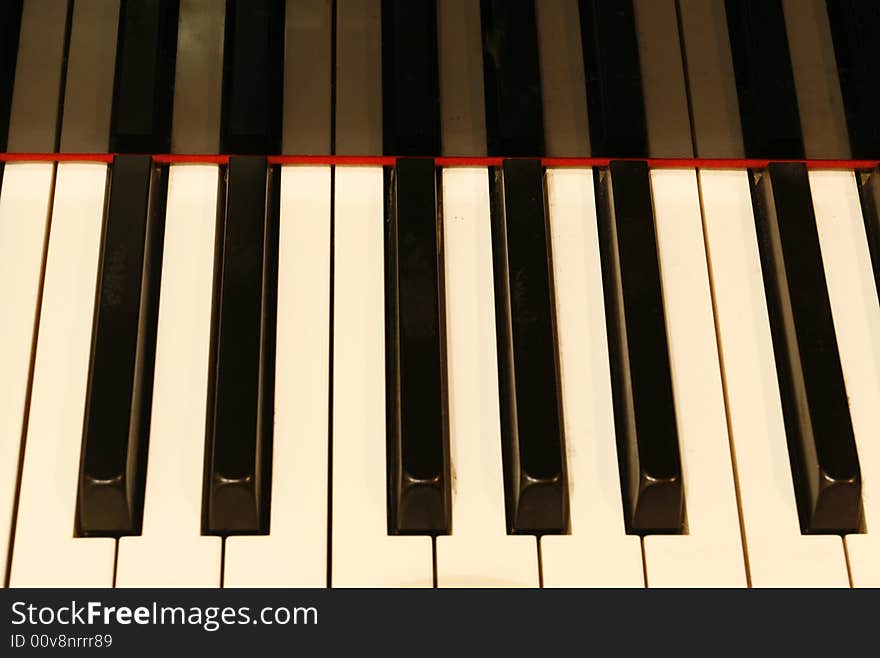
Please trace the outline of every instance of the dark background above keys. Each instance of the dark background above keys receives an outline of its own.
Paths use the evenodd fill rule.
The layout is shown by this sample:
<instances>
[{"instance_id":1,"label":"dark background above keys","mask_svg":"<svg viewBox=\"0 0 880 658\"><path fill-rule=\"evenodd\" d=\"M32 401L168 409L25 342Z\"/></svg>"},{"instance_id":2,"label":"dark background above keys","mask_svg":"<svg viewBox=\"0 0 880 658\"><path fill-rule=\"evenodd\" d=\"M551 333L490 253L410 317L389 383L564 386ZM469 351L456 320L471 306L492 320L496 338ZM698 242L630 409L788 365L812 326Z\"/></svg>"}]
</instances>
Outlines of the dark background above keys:
<instances>
[{"instance_id":1,"label":"dark background above keys","mask_svg":"<svg viewBox=\"0 0 880 658\"><path fill-rule=\"evenodd\" d=\"M81 152L316 154L484 156L523 156L675 157L695 150L700 157L823 158L880 158L880 127L875 117L880 99L880 67L874 45L880 32L880 11L876 3L845 0L556 0L552 6L531 0L460 0L458 14L434 0L276 0L209 2L202 0L106 0L102 4L71 2L43 21L33 0L9 0L0 9L0 150L50 153L67 142ZM685 80L689 117L669 118L669 103L657 102L676 80ZM692 129L653 140L652 133L682 121Z\"/></svg>"}]
</instances>

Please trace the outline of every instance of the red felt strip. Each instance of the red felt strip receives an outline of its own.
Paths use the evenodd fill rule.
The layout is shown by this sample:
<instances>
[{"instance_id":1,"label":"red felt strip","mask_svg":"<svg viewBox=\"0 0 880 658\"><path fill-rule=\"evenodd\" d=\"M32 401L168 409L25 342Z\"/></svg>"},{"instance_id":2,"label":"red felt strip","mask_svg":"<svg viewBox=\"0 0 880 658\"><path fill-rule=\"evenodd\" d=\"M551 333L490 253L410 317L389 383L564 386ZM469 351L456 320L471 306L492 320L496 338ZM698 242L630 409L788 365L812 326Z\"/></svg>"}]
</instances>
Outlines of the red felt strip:
<instances>
[{"instance_id":1,"label":"red felt strip","mask_svg":"<svg viewBox=\"0 0 880 658\"><path fill-rule=\"evenodd\" d=\"M631 160L644 161L652 168L723 169L754 169L765 168L770 162L798 162L806 165L808 169L841 169L845 170L870 169L880 166L880 160L803 160L789 161L762 159L672 158L623 158L619 160ZM393 166L397 156L289 155L278 155L267 157L269 164L286 165L341 166ZM111 162L115 154L101 153L0 153L0 162ZM227 164L231 156L216 154L153 154L154 162L165 164ZM437 167L496 167L501 165L503 157L451 157L444 156L433 158ZM612 158L541 157L542 164L547 167L603 167L608 165Z\"/></svg>"}]
</instances>

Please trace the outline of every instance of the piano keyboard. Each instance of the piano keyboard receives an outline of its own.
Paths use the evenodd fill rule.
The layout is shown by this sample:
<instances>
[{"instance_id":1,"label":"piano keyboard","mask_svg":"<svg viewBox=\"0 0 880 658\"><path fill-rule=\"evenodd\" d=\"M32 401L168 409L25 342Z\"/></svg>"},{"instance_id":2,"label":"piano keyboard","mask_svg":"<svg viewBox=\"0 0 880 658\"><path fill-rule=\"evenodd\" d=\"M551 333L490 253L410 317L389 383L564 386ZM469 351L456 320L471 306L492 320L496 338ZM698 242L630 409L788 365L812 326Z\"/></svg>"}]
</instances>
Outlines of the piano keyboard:
<instances>
[{"instance_id":1,"label":"piano keyboard","mask_svg":"<svg viewBox=\"0 0 880 658\"><path fill-rule=\"evenodd\" d=\"M880 72L872 45L880 33L879 6L853 0L8 0L0 4L0 548L6 586L465 587L880 586L880 131L874 117Z\"/></svg>"}]
</instances>

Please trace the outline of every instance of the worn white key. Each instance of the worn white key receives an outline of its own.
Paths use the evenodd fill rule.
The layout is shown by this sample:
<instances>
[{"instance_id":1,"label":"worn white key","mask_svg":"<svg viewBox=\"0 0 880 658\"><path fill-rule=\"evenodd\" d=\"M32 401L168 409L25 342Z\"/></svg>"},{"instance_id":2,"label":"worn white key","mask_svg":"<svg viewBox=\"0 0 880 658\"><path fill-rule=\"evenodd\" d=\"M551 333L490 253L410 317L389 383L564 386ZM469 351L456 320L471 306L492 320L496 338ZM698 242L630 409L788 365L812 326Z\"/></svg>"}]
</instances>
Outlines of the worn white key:
<instances>
[{"instance_id":1,"label":"worn white key","mask_svg":"<svg viewBox=\"0 0 880 658\"><path fill-rule=\"evenodd\" d=\"M0 195L0 435L0 556L6 557L8 552L18 473L26 401L43 260L43 250L47 227L53 170L53 164L6 164ZM6 565L5 560L0 572L0 581L6 582Z\"/></svg>"},{"instance_id":2,"label":"worn white key","mask_svg":"<svg viewBox=\"0 0 880 658\"><path fill-rule=\"evenodd\" d=\"M548 169L546 179L552 242L557 332L563 399L563 410L569 487L570 535L544 536L541 540L543 582L545 587L644 586L642 555L639 537L626 535L616 445L593 175L591 169Z\"/></svg>"},{"instance_id":3,"label":"worn white key","mask_svg":"<svg viewBox=\"0 0 880 658\"><path fill-rule=\"evenodd\" d=\"M376 167L336 167L335 175L333 375L332 494L332 587L431 586L433 581L433 563L431 538L421 536L388 536L387 531L384 308L384 253L383 169Z\"/></svg>"},{"instance_id":4,"label":"worn white key","mask_svg":"<svg viewBox=\"0 0 880 658\"><path fill-rule=\"evenodd\" d=\"M112 586L116 540L109 538L78 538L74 536L78 479L100 240L104 208L107 168L104 164L67 164L58 165L53 211L47 257L24 460L10 578L11 587Z\"/></svg>"},{"instance_id":5,"label":"worn white key","mask_svg":"<svg viewBox=\"0 0 880 658\"><path fill-rule=\"evenodd\" d=\"M714 299L719 346L726 391L729 425L738 482L742 529L746 545L751 586L760 587L848 586L849 582L842 541L839 537L802 535L800 530L782 412L747 171L700 171L701 196L704 214L704 226Z\"/></svg>"},{"instance_id":6,"label":"worn white key","mask_svg":"<svg viewBox=\"0 0 880 658\"><path fill-rule=\"evenodd\" d=\"M328 417L329 356L331 171L329 167L283 167L281 176L275 383L275 400L270 531L268 536L233 536L226 539L224 586L283 587L325 587L327 582Z\"/></svg>"},{"instance_id":7,"label":"worn white key","mask_svg":"<svg viewBox=\"0 0 880 658\"><path fill-rule=\"evenodd\" d=\"M221 577L221 537L201 536L202 494L215 238L217 211L218 167L210 165L175 165L170 168L159 310L152 410L142 535L120 538L117 564L116 585L123 587L220 586Z\"/></svg>"},{"instance_id":8,"label":"worn white key","mask_svg":"<svg viewBox=\"0 0 880 658\"><path fill-rule=\"evenodd\" d=\"M452 535L437 537L437 580L440 587L501 586L537 587L539 583L537 542L534 537L508 535L506 528L500 429L489 191L489 177L486 168L454 168L443 171L443 217L445 276L450 459L453 476Z\"/></svg>"},{"instance_id":9,"label":"worn white key","mask_svg":"<svg viewBox=\"0 0 880 658\"><path fill-rule=\"evenodd\" d=\"M662 285L686 504L687 535L651 535L643 538L648 587L743 586L747 584L719 361L696 175L692 169L652 170L651 180Z\"/></svg>"},{"instance_id":10,"label":"worn white key","mask_svg":"<svg viewBox=\"0 0 880 658\"><path fill-rule=\"evenodd\" d=\"M880 312L855 176L852 171L810 171L809 177L826 279L861 470L865 534L849 534L845 539L852 585L858 587L880 587L880 424Z\"/></svg>"}]
</instances>

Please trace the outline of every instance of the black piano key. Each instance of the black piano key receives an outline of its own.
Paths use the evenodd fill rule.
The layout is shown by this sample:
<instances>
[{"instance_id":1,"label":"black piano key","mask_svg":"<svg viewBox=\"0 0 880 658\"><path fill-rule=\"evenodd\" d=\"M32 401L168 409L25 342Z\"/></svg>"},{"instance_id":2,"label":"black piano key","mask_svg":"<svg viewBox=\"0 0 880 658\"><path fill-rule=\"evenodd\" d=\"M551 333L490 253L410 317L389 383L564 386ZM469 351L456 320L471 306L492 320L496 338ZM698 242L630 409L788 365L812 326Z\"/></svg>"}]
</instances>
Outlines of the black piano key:
<instances>
[{"instance_id":1,"label":"black piano key","mask_svg":"<svg viewBox=\"0 0 880 658\"><path fill-rule=\"evenodd\" d=\"M628 532L637 534L681 532L684 497L661 280L648 168L644 162L612 162L608 170L596 172L600 238L615 422L626 525Z\"/></svg>"},{"instance_id":2,"label":"black piano key","mask_svg":"<svg viewBox=\"0 0 880 658\"><path fill-rule=\"evenodd\" d=\"M382 0L383 114L384 151L386 155L417 156L432 156L440 153L439 114L439 80L437 38L437 13L436 0Z\"/></svg>"},{"instance_id":3,"label":"black piano key","mask_svg":"<svg viewBox=\"0 0 880 658\"><path fill-rule=\"evenodd\" d=\"M876 169L869 172L860 172L859 177L859 190L864 222L875 282L875 287L880 298L880 170Z\"/></svg>"},{"instance_id":4,"label":"black piano key","mask_svg":"<svg viewBox=\"0 0 880 658\"><path fill-rule=\"evenodd\" d=\"M544 156L544 141L540 73L534 0L481 0L481 18L486 121L488 151L490 156Z\"/></svg>"},{"instance_id":5,"label":"black piano key","mask_svg":"<svg viewBox=\"0 0 880 658\"><path fill-rule=\"evenodd\" d=\"M752 192L756 226L789 451L802 530L806 532L845 533L858 531L861 507L860 470L831 311L807 172L803 164L774 164L754 176Z\"/></svg>"},{"instance_id":6,"label":"black piano key","mask_svg":"<svg viewBox=\"0 0 880 658\"><path fill-rule=\"evenodd\" d=\"M221 123L221 149L224 153L245 154L276 154L280 152L283 90L283 75L285 8L283 0L227 0Z\"/></svg>"},{"instance_id":7,"label":"black piano key","mask_svg":"<svg viewBox=\"0 0 880 658\"><path fill-rule=\"evenodd\" d=\"M564 469L564 445L553 307L554 296L542 170L538 160L505 160L501 169L496 171L492 203L492 230L501 424L508 530L520 533L543 533L564 532L568 526L567 485Z\"/></svg>"},{"instance_id":8,"label":"black piano key","mask_svg":"<svg viewBox=\"0 0 880 658\"><path fill-rule=\"evenodd\" d=\"M12 95L18 49L19 32L21 20L22 6L22 0L8 0L0 4L0 152L6 152Z\"/></svg>"},{"instance_id":9,"label":"black piano key","mask_svg":"<svg viewBox=\"0 0 880 658\"><path fill-rule=\"evenodd\" d=\"M827 7L844 105L852 155L856 158L880 158L880 122L878 122L877 109L880 104L880 61L877 56L877 44L880 40L880 3L867 0L827 0Z\"/></svg>"},{"instance_id":10,"label":"black piano key","mask_svg":"<svg viewBox=\"0 0 880 658\"><path fill-rule=\"evenodd\" d=\"M433 159L399 159L394 170L386 224L386 377L389 510L389 530L393 533L448 534L450 527L450 492L443 300L441 242L436 196L436 177Z\"/></svg>"},{"instance_id":11,"label":"black piano key","mask_svg":"<svg viewBox=\"0 0 880 658\"><path fill-rule=\"evenodd\" d=\"M233 156L228 164L224 210L218 232L218 259L214 293L214 322L212 338L212 372L210 385L205 478L204 533L209 534L268 533L272 434L274 407L274 340L277 279L277 236L279 217L279 187L276 172L269 172L265 158Z\"/></svg>"},{"instance_id":12,"label":"black piano key","mask_svg":"<svg viewBox=\"0 0 880 658\"><path fill-rule=\"evenodd\" d=\"M78 530L81 535L127 535L140 533L150 416L167 185L167 169L152 166L150 156L117 156L112 164L109 198L100 254L97 295L85 412L82 454L78 490Z\"/></svg>"},{"instance_id":13,"label":"black piano key","mask_svg":"<svg viewBox=\"0 0 880 658\"><path fill-rule=\"evenodd\" d=\"M179 0L123 0L120 9L110 139L110 151L123 153L168 153L170 148L178 25Z\"/></svg>"},{"instance_id":14,"label":"black piano key","mask_svg":"<svg viewBox=\"0 0 880 658\"><path fill-rule=\"evenodd\" d=\"M746 156L752 158L803 159L804 151L799 110L791 63L781 0L726 0L725 4Z\"/></svg>"},{"instance_id":15,"label":"black piano key","mask_svg":"<svg viewBox=\"0 0 880 658\"><path fill-rule=\"evenodd\" d=\"M635 19L631 0L612 2L605 0L580 0L580 16L591 147L594 156L647 157L648 151L645 111Z\"/></svg>"}]
</instances>

